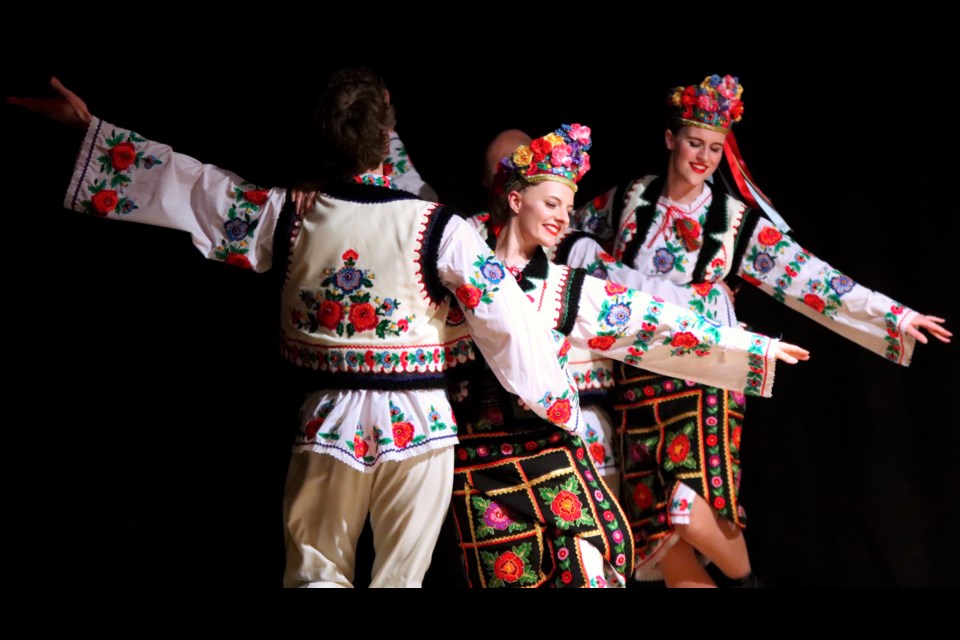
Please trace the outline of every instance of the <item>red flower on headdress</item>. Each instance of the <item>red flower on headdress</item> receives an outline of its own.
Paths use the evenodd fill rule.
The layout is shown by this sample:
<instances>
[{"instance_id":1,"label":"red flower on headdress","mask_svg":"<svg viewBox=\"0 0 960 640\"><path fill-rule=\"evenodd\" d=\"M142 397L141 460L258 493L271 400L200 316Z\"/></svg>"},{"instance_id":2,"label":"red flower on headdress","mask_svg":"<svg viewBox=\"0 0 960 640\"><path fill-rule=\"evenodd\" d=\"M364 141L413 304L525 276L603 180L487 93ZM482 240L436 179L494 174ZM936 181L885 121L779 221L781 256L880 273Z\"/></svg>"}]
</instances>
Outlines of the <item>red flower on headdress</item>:
<instances>
[{"instance_id":1,"label":"red flower on headdress","mask_svg":"<svg viewBox=\"0 0 960 640\"><path fill-rule=\"evenodd\" d=\"M539 138L532 141L530 147L534 155L534 161L538 163L543 161L552 150L553 146L549 141L544 138Z\"/></svg>"}]
</instances>

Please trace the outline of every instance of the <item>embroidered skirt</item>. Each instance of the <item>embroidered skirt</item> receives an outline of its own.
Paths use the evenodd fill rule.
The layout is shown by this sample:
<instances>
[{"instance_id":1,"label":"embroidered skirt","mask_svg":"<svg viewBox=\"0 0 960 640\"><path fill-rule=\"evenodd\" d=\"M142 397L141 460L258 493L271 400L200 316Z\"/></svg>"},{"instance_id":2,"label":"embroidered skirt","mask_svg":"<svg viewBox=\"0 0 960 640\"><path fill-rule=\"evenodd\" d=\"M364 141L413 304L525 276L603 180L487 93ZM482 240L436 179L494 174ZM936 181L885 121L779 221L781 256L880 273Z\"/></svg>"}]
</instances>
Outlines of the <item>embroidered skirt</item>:
<instances>
[{"instance_id":1,"label":"embroidered skirt","mask_svg":"<svg viewBox=\"0 0 960 640\"><path fill-rule=\"evenodd\" d=\"M610 580L583 552L587 545L599 551L606 564L615 571L620 582L631 574L634 555L632 536L624 514L614 496L600 476L582 440L536 420L523 421L527 428L514 423L509 431L490 425L491 433L472 432L469 426L461 431L461 442L456 448L452 509L469 586L475 587L597 587Z\"/></svg>"},{"instance_id":2,"label":"embroidered skirt","mask_svg":"<svg viewBox=\"0 0 960 640\"><path fill-rule=\"evenodd\" d=\"M673 535L671 508L675 512L684 505L671 505L671 500L680 500L685 493L677 491L677 483L681 482L706 501L723 517L743 528L747 517L738 500L740 476L740 441L745 402L744 394L650 373L620 364L617 368L615 395L615 418L618 435L618 447L622 468L620 499L635 537L638 566L646 564L663 551L662 544Z\"/></svg>"}]
</instances>

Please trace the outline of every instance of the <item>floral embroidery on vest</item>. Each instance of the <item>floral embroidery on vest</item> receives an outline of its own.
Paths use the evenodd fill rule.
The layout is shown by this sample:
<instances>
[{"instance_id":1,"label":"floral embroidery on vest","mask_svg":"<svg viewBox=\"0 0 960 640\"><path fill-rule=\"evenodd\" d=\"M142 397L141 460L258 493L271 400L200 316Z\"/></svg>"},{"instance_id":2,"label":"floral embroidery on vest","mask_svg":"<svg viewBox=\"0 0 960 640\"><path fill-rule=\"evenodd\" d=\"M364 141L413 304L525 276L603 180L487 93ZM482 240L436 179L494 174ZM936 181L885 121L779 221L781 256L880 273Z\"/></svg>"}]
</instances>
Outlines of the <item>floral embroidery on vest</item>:
<instances>
[{"instance_id":1,"label":"floral embroidery on vest","mask_svg":"<svg viewBox=\"0 0 960 640\"><path fill-rule=\"evenodd\" d=\"M291 322L299 329L316 333L321 326L341 336L345 333L349 338L358 333L373 330L379 338L384 339L389 335L398 336L409 329L409 322L416 316L408 316L394 320L393 315L400 305L399 301L392 298L371 297L370 291L363 291L372 287L375 276L370 270L357 268L358 253L351 249L342 254L343 265L340 269L325 268L320 292L302 291L299 297L304 308L291 311ZM418 353L411 362L417 362L420 357ZM375 359L376 355L371 352L370 356Z\"/></svg>"}]
</instances>

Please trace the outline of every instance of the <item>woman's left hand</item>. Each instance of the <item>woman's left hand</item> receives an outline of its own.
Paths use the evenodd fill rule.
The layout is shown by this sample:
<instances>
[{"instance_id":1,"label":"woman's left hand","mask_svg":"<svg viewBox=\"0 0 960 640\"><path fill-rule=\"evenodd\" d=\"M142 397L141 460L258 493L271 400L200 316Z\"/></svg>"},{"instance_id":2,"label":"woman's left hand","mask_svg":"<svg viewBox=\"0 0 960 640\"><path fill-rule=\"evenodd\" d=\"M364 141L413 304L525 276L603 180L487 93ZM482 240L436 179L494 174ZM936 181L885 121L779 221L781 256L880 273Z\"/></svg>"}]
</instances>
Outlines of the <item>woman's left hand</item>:
<instances>
[{"instance_id":1,"label":"woman's left hand","mask_svg":"<svg viewBox=\"0 0 960 640\"><path fill-rule=\"evenodd\" d=\"M916 338L917 341L923 344L928 344L928 337L919 329L926 329L932 336L945 343L951 343L952 333L940 325L946 321L941 318L919 314L904 328L904 332Z\"/></svg>"},{"instance_id":2,"label":"woman's left hand","mask_svg":"<svg viewBox=\"0 0 960 640\"><path fill-rule=\"evenodd\" d=\"M304 216L308 212L314 208L319 190L319 183L311 182L305 182L298 185L291 190L291 196L295 204L296 213L300 216Z\"/></svg>"}]
</instances>

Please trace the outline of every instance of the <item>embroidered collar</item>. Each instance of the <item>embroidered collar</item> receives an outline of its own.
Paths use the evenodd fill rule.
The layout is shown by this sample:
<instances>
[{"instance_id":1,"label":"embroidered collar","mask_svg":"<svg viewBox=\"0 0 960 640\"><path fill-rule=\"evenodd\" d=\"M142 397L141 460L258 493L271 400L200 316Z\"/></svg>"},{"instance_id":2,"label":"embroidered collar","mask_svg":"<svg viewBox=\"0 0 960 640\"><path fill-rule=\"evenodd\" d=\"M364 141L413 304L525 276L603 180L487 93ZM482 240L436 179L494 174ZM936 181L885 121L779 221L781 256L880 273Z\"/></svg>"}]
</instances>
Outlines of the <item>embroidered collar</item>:
<instances>
[{"instance_id":1,"label":"embroidered collar","mask_svg":"<svg viewBox=\"0 0 960 640\"><path fill-rule=\"evenodd\" d=\"M676 202L664 195L660 195L657 205L658 209L663 211L673 207L680 210L687 216L694 216L705 206L709 206L709 200L712 196L712 191L709 185L704 182L703 191L693 202L688 204Z\"/></svg>"},{"instance_id":2,"label":"embroidered collar","mask_svg":"<svg viewBox=\"0 0 960 640\"><path fill-rule=\"evenodd\" d=\"M549 261L542 247L538 246L534 254L521 271L519 277L517 277L514 269L508 267L504 264L506 270L517 279L518 284L523 292L529 292L538 286L532 280L546 280L548 273ZM488 231L486 241L492 252L495 251L497 239L501 227L495 230L489 222L485 222Z\"/></svg>"},{"instance_id":3,"label":"embroidered collar","mask_svg":"<svg viewBox=\"0 0 960 640\"><path fill-rule=\"evenodd\" d=\"M393 183L393 182L388 176L369 173L363 173L353 177L353 181L358 184L362 184L393 189L399 189Z\"/></svg>"}]
</instances>

